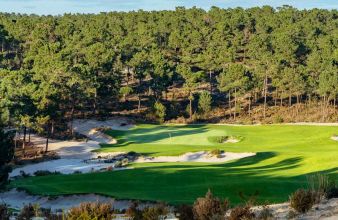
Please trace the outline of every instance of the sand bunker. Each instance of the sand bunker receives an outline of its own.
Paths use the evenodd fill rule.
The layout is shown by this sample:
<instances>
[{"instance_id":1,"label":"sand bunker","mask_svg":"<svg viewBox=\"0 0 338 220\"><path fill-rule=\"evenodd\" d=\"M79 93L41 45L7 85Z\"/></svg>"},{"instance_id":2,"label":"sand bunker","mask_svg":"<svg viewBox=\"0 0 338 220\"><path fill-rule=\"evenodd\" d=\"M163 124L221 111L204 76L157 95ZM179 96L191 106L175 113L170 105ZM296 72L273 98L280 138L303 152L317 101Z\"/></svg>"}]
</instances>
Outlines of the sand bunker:
<instances>
[{"instance_id":1,"label":"sand bunker","mask_svg":"<svg viewBox=\"0 0 338 220\"><path fill-rule=\"evenodd\" d=\"M63 174L70 174L76 172L80 172L84 173L101 171L114 166L114 163L108 163L104 162L100 163L88 163L87 160L90 159L105 155L116 155L124 152L110 153L93 153L92 151L100 148L100 143L112 143L116 140L100 132L105 129L125 130L133 127L126 119L120 118L105 121L89 120L74 120L73 127L75 131L88 137L92 140L79 142L73 141L68 141L50 140L49 145L49 149L56 152L60 156L59 160L46 161L41 163L27 165L23 167L19 167L15 169L10 173L10 177L14 177L19 175L23 172L31 175L40 170L54 172L59 172ZM142 157L139 158L135 161L129 161L139 163L154 162L196 162L217 163L226 162L232 160L239 159L255 155L255 153L234 153L226 152L219 155L220 157L212 156L206 151L201 151L199 152L189 153L179 156ZM31 139L34 144L40 147L44 147L46 139L33 134ZM230 143L235 143L239 140L233 138L226 140ZM127 168L118 168L113 170L118 170L125 169Z\"/></svg>"},{"instance_id":2,"label":"sand bunker","mask_svg":"<svg viewBox=\"0 0 338 220\"><path fill-rule=\"evenodd\" d=\"M310 220L318 219L333 220L338 219L338 199L333 199L329 200L324 200L319 203L320 204L315 204L307 213L303 214L299 214L295 219ZM268 205L269 210L271 211L274 217L274 219L288 219L289 212L292 210L289 203L282 203L280 204L276 204ZM263 206L255 206L257 207L253 207L253 211L257 214L263 209Z\"/></svg>"},{"instance_id":3,"label":"sand bunker","mask_svg":"<svg viewBox=\"0 0 338 220\"><path fill-rule=\"evenodd\" d=\"M338 141L338 136L332 136L331 139L335 141Z\"/></svg>"},{"instance_id":4,"label":"sand bunker","mask_svg":"<svg viewBox=\"0 0 338 220\"><path fill-rule=\"evenodd\" d=\"M240 140L233 138L229 138L231 139L228 139L222 142L225 143L238 143Z\"/></svg>"},{"instance_id":5,"label":"sand bunker","mask_svg":"<svg viewBox=\"0 0 338 220\"><path fill-rule=\"evenodd\" d=\"M21 191L17 191L16 189L12 189L11 191L0 193L0 200L8 205L12 208L16 209L20 209L24 207L24 205L33 204L38 204L44 208L50 208L55 211L60 210L67 210L72 207L77 206L84 202L97 202L108 203L112 204L115 209L126 209L131 205L131 201L127 200L116 200L110 197L108 197L92 194L77 195L61 196L51 199L49 197L41 196L30 195L25 192Z\"/></svg>"},{"instance_id":6,"label":"sand bunker","mask_svg":"<svg viewBox=\"0 0 338 220\"><path fill-rule=\"evenodd\" d=\"M92 140L100 143L104 143L113 144L117 142L112 138L110 136L106 135L99 130L102 129L124 130L127 130L133 127L133 126L127 119L123 118L115 118L117 119L112 119L104 121L93 120L79 119L73 121L73 127L74 131L86 136Z\"/></svg>"},{"instance_id":7,"label":"sand bunker","mask_svg":"<svg viewBox=\"0 0 338 220\"><path fill-rule=\"evenodd\" d=\"M217 163L226 162L232 160L239 159L257 155L254 153L235 153L227 152L221 153L219 157L213 156L211 156L209 152L205 151L199 151L201 152L197 152L191 153L191 152L184 154L180 156L170 156L148 157L141 157L134 162L138 163L159 162L198 162L213 163Z\"/></svg>"},{"instance_id":8,"label":"sand bunker","mask_svg":"<svg viewBox=\"0 0 338 220\"><path fill-rule=\"evenodd\" d=\"M113 164L107 163L101 163L89 164L84 161L88 159L98 157L92 151L100 148L100 143L111 143L115 141L110 137L102 133L99 128L109 128L119 130L124 130L132 127L126 119L120 118L105 121L87 120L75 120L73 125L74 131L87 136L92 140L79 142L75 141L63 141L50 139L49 144L49 150L54 151L60 156L59 160L46 161L41 163L28 165L14 169L10 174L10 177L19 176L21 171L31 175L38 170L46 170L52 172L59 172L65 174L73 173L76 171L85 173L86 172L90 172L99 171L107 168L113 166ZM45 146L46 139L32 134L31 140L36 146L41 147ZM121 169L113 169L117 171Z\"/></svg>"}]
</instances>

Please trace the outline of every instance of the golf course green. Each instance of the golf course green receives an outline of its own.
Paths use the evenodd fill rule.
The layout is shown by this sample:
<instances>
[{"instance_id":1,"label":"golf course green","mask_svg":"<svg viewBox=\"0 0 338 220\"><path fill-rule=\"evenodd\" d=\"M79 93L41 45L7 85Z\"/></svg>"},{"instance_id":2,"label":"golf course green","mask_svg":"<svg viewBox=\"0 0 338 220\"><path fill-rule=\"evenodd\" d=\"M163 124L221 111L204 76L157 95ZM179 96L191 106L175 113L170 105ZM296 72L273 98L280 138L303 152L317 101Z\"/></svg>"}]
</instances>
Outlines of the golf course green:
<instances>
[{"instance_id":1,"label":"golf course green","mask_svg":"<svg viewBox=\"0 0 338 220\"><path fill-rule=\"evenodd\" d=\"M229 199L234 204L245 202L240 194L247 196L258 193L257 200L262 203L267 202L273 203L286 201L291 192L303 187L307 187L307 176L319 172L326 173L338 181L338 142L331 139L332 135L338 133L338 126L277 125L238 126L216 125L138 125L128 131L110 131L106 133L117 139L117 144L111 145L102 145L101 152L127 152L132 151L153 156L163 156L179 155L189 152L218 149L228 152L255 152L256 156L249 157L224 163L199 163L195 162L169 163L138 163L130 164L134 169L112 172L31 177L12 181L11 186L24 189L33 194L46 195L58 195L92 193L112 196L118 199L129 199L159 201L164 201L171 204L192 203L196 198L204 195L209 187L216 196ZM241 141L237 143L216 143L214 137L231 136L241 137Z\"/></svg>"}]
</instances>

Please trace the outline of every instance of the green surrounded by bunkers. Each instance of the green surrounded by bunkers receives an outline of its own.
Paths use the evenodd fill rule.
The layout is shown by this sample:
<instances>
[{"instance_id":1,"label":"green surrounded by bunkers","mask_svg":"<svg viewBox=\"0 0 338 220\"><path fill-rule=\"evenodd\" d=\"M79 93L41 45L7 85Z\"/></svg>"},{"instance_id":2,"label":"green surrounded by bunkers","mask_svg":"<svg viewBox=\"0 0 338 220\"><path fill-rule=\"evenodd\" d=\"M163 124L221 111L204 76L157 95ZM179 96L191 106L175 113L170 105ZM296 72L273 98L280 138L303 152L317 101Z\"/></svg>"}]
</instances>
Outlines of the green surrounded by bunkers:
<instances>
[{"instance_id":1,"label":"green surrounded by bunkers","mask_svg":"<svg viewBox=\"0 0 338 220\"><path fill-rule=\"evenodd\" d=\"M242 198L258 193L257 201L261 203L269 202L274 203L287 201L289 195L298 188L307 187L307 177L317 172L327 173L331 178L338 179L338 142L330 138L338 132L338 126L279 125L236 126L220 125L138 125L131 129L126 131L107 131L108 134L117 139L117 144L111 145L103 145L99 151L106 152L128 152L132 151L146 155L155 156L166 156L179 155L189 152L218 149L228 152L255 152L255 156L240 159L222 163L179 162L163 163L132 163L128 166L135 168L122 171L64 175L55 175L39 177L31 177L12 181L11 186L24 189L33 194L56 196L57 195L94 193L111 196L120 199L130 199L152 201L162 201L172 204L192 203L196 198L204 195L208 189L212 190L216 196L229 199L234 204L245 202ZM239 143L217 143L217 137L233 136L240 137Z\"/></svg>"}]
</instances>

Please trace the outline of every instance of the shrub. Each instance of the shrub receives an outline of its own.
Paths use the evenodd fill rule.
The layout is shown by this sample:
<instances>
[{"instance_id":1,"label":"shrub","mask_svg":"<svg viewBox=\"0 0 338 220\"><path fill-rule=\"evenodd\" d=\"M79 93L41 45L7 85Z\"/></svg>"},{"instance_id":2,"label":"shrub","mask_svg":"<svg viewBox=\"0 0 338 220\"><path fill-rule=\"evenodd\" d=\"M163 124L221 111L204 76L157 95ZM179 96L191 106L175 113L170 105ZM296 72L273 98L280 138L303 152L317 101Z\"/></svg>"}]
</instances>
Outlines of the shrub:
<instances>
[{"instance_id":1,"label":"shrub","mask_svg":"<svg viewBox=\"0 0 338 220\"><path fill-rule=\"evenodd\" d=\"M213 156L216 156L217 158L221 158L222 154L222 151L218 149L215 149L211 151L210 152L209 154Z\"/></svg>"},{"instance_id":2,"label":"shrub","mask_svg":"<svg viewBox=\"0 0 338 220\"><path fill-rule=\"evenodd\" d=\"M274 219L272 212L268 207L269 206L264 205L262 209L259 213L258 217L256 218L259 220L270 220Z\"/></svg>"},{"instance_id":3,"label":"shrub","mask_svg":"<svg viewBox=\"0 0 338 220\"><path fill-rule=\"evenodd\" d=\"M298 213L293 210L289 210L289 211L286 217L288 219L295 219L298 215Z\"/></svg>"},{"instance_id":4,"label":"shrub","mask_svg":"<svg viewBox=\"0 0 338 220\"><path fill-rule=\"evenodd\" d=\"M127 156L135 157L138 156L138 153L134 152L135 151L131 151L127 153Z\"/></svg>"},{"instance_id":5,"label":"shrub","mask_svg":"<svg viewBox=\"0 0 338 220\"><path fill-rule=\"evenodd\" d=\"M217 144L224 143L228 138L228 136L210 136L209 138L208 136L208 141L212 143L219 143Z\"/></svg>"},{"instance_id":6,"label":"shrub","mask_svg":"<svg viewBox=\"0 0 338 220\"><path fill-rule=\"evenodd\" d=\"M162 203L159 204L153 207L146 207L143 211L142 216L142 220L158 220L160 216L164 216L168 214L168 209L166 205Z\"/></svg>"},{"instance_id":7,"label":"shrub","mask_svg":"<svg viewBox=\"0 0 338 220\"><path fill-rule=\"evenodd\" d=\"M229 203L226 199L224 202L221 202L219 198L213 196L213 195L210 190L209 190L203 198L198 198L196 201L193 206L193 212L195 219L201 220L220 219L224 218L225 213L228 208Z\"/></svg>"},{"instance_id":8,"label":"shrub","mask_svg":"<svg viewBox=\"0 0 338 220\"><path fill-rule=\"evenodd\" d=\"M120 161L116 161L114 165L115 168L121 168L122 166L122 162Z\"/></svg>"},{"instance_id":9,"label":"shrub","mask_svg":"<svg viewBox=\"0 0 338 220\"><path fill-rule=\"evenodd\" d=\"M20 171L20 176L24 178L30 177L31 175L26 173L25 171L21 170Z\"/></svg>"},{"instance_id":10,"label":"shrub","mask_svg":"<svg viewBox=\"0 0 338 220\"><path fill-rule=\"evenodd\" d=\"M192 220L194 218L193 211L193 207L189 205L182 205L178 207L177 212L179 215L179 219L182 220Z\"/></svg>"},{"instance_id":11,"label":"shrub","mask_svg":"<svg viewBox=\"0 0 338 220\"><path fill-rule=\"evenodd\" d=\"M46 170L39 170L33 173L35 174L33 175L37 176L41 176L54 175L61 174L61 173L57 171L53 172Z\"/></svg>"},{"instance_id":12,"label":"shrub","mask_svg":"<svg viewBox=\"0 0 338 220\"><path fill-rule=\"evenodd\" d=\"M68 213L67 220L89 219L112 219L113 217L113 212L112 205L107 203L101 203L98 202L94 203L83 203L79 205L81 206L71 208Z\"/></svg>"},{"instance_id":13,"label":"shrub","mask_svg":"<svg viewBox=\"0 0 338 220\"><path fill-rule=\"evenodd\" d=\"M142 218L142 211L138 209L138 204L137 202L133 202L130 207L126 210L126 216L134 220L141 220Z\"/></svg>"},{"instance_id":14,"label":"shrub","mask_svg":"<svg viewBox=\"0 0 338 220\"><path fill-rule=\"evenodd\" d=\"M307 179L310 190L312 190L315 200L314 202L317 203L323 198L330 187L334 182L331 181L328 175L320 173L316 173L307 177Z\"/></svg>"},{"instance_id":15,"label":"shrub","mask_svg":"<svg viewBox=\"0 0 338 220\"><path fill-rule=\"evenodd\" d=\"M290 206L298 212L300 213L304 213L311 209L315 201L315 197L313 192L309 190L299 189L290 196Z\"/></svg>"},{"instance_id":16,"label":"shrub","mask_svg":"<svg viewBox=\"0 0 338 220\"><path fill-rule=\"evenodd\" d=\"M127 166L129 162L128 158L125 158L121 161L122 165L123 166Z\"/></svg>"},{"instance_id":17,"label":"shrub","mask_svg":"<svg viewBox=\"0 0 338 220\"><path fill-rule=\"evenodd\" d=\"M10 215L8 207L6 204L0 204L0 219L3 220L9 220Z\"/></svg>"},{"instance_id":18,"label":"shrub","mask_svg":"<svg viewBox=\"0 0 338 220\"><path fill-rule=\"evenodd\" d=\"M279 124L284 122L284 119L279 115L278 115L274 118L273 122Z\"/></svg>"},{"instance_id":19,"label":"shrub","mask_svg":"<svg viewBox=\"0 0 338 220\"><path fill-rule=\"evenodd\" d=\"M251 210L251 207L249 206L237 206L231 210L230 215L228 219L229 220L247 220L254 219L255 215Z\"/></svg>"},{"instance_id":20,"label":"shrub","mask_svg":"<svg viewBox=\"0 0 338 220\"><path fill-rule=\"evenodd\" d=\"M322 197L326 197L328 199L334 198L338 198L338 188L336 184L335 179L330 179L330 178L327 174L317 173L318 174L314 174L307 177L309 188L314 192L316 192L316 201L314 202L319 202Z\"/></svg>"},{"instance_id":21,"label":"shrub","mask_svg":"<svg viewBox=\"0 0 338 220\"><path fill-rule=\"evenodd\" d=\"M30 204L25 206L21 209L21 211L18 216L17 219L20 220L27 220L31 219L31 218L36 216L36 207L34 205Z\"/></svg>"},{"instance_id":22,"label":"shrub","mask_svg":"<svg viewBox=\"0 0 338 220\"><path fill-rule=\"evenodd\" d=\"M207 138L209 142L213 143L220 144L224 143L229 140L233 140L242 141L243 139L243 137L239 136L211 136Z\"/></svg>"},{"instance_id":23,"label":"shrub","mask_svg":"<svg viewBox=\"0 0 338 220\"><path fill-rule=\"evenodd\" d=\"M338 187L335 185L331 185L333 186L329 187L325 194L325 196L327 199L338 198Z\"/></svg>"},{"instance_id":24,"label":"shrub","mask_svg":"<svg viewBox=\"0 0 338 220\"><path fill-rule=\"evenodd\" d=\"M155 101L154 108L154 113L158 121L158 122L163 123L165 119L166 113L166 107L161 103L157 101L156 103Z\"/></svg>"}]
</instances>

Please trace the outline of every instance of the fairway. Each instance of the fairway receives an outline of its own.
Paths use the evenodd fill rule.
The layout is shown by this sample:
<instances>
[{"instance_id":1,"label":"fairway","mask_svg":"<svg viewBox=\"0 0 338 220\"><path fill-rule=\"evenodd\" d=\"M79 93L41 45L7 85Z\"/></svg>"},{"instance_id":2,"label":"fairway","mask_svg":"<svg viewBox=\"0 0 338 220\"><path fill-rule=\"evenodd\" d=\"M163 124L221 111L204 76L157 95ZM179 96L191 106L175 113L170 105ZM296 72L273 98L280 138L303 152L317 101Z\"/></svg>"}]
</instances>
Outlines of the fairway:
<instances>
[{"instance_id":1,"label":"fairway","mask_svg":"<svg viewBox=\"0 0 338 220\"><path fill-rule=\"evenodd\" d=\"M190 203L200 196L204 195L209 187L218 197L229 198L233 204L243 202L239 195L241 192L247 195L259 192L258 202L282 202L288 200L288 195L296 189L307 185L306 176L316 172L325 172L337 179L338 175L338 163L337 156L338 142L330 139L333 134L338 133L338 128L334 126L267 125L251 126L203 125L139 125L127 131L110 131L106 133L117 139L118 143L114 145L103 145L99 151L106 152L127 152L132 151L152 156L179 155L184 153L204 150L221 149L227 152L256 152L255 156L225 163L156 163L130 164L135 169L113 172L35 177L13 181L10 186L23 188L34 194L49 195L95 193L112 196L119 199L132 199L158 201L164 201L171 204ZM214 143L210 137L227 136L233 136L243 137L239 143Z\"/></svg>"}]
</instances>

